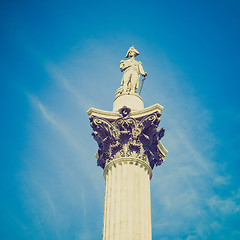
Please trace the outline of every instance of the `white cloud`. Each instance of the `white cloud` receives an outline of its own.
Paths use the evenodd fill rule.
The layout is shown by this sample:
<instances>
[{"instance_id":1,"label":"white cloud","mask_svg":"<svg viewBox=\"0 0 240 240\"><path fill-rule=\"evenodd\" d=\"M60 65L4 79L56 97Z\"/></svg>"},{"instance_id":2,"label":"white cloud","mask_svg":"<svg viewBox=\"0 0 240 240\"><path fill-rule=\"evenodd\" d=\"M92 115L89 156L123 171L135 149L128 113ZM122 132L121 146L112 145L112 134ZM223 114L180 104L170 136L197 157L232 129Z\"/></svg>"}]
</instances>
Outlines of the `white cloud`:
<instances>
[{"instance_id":1,"label":"white cloud","mask_svg":"<svg viewBox=\"0 0 240 240\"><path fill-rule=\"evenodd\" d=\"M214 195L213 197L209 199L209 205L212 210L222 214L223 215L236 214L240 212L240 188L239 191L236 193L232 193L234 194L230 197L226 198L225 199L218 196L219 195Z\"/></svg>"},{"instance_id":2,"label":"white cloud","mask_svg":"<svg viewBox=\"0 0 240 240\"><path fill-rule=\"evenodd\" d=\"M51 64L47 68L49 73L55 81L59 84L73 96L76 100L78 105L85 111L86 111L95 104L94 103L88 96L86 92L85 93L79 89L75 87L72 86L69 80L68 80L64 77L59 69Z\"/></svg>"},{"instance_id":3,"label":"white cloud","mask_svg":"<svg viewBox=\"0 0 240 240\"><path fill-rule=\"evenodd\" d=\"M174 75L174 71L169 66L168 70L173 72L170 75L163 70L154 73L154 77L161 74L160 78L164 80L160 82L154 81L155 87L147 96L147 100L161 98L162 100L161 104L165 105L162 115L162 120L160 125L166 127L166 133L163 139L163 143L168 150L165 163L153 171L153 176L151 185L152 197L152 212L153 236L157 239L199 239L207 239L209 232L213 232L213 227L221 226L215 236L222 235L219 233L229 231L223 225L223 219L229 217L229 213L234 210L238 211L239 204L231 198L223 200L216 189L224 187L230 183L231 176L222 174L221 167L214 159L216 144L218 140L214 137L209 126L211 119L211 111L201 104L201 100L194 96L194 92L187 86L185 81ZM183 82L182 87L178 84ZM167 74L167 80L164 78ZM218 216L221 211L221 217Z\"/></svg>"},{"instance_id":4,"label":"white cloud","mask_svg":"<svg viewBox=\"0 0 240 240\"><path fill-rule=\"evenodd\" d=\"M84 153L83 152L83 150L79 147L79 143L72 135L69 128L57 118L54 114L50 112L44 104L40 102L37 98L32 96L31 98L33 102L41 112L43 117L57 129L61 132L64 137L64 138L69 144L71 146L80 154Z\"/></svg>"}]
</instances>

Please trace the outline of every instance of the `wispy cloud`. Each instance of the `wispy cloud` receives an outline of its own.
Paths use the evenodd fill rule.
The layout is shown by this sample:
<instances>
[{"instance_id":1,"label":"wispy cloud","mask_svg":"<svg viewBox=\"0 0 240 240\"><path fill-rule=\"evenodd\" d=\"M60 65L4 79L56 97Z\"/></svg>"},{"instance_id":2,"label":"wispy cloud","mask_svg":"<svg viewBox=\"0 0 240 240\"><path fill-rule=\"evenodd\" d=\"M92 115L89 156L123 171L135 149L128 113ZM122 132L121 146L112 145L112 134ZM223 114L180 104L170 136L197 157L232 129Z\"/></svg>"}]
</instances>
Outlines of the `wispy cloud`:
<instances>
[{"instance_id":1,"label":"wispy cloud","mask_svg":"<svg viewBox=\"0 0 240 240\"><path fill-rule=\"evenodd\" d=\"M78 105L85 111L89 109L90 107L94 106L94 102L90 99L86 93L85 91L85 93L80 89L71 85L70 81L65 77L63 75L59 69L55 66L49 64L47 67L47 70L52 78L59 84L74 97Z\"/></svg>"},{"instance_id":2,"label":"wispy cloud","mask_svg":"<svg viewBox=\"0 0 240 240\"><path fill-rule=\"evenodd\" d=\"M191 87L186 86L186 82L178 77L174 75L174 70L170 69L171 73L159 72L154 73L155 76L162 74L161 78L165 79L164 73L167 75L167 80L160 83L156 82L155 88L149 96L154 99L158 99L158 91L162 92L160 96L166 105L162 115L162 124L166 129L166 133L163 139L164 145L169 151L166 157L166 162L158 168L154 169L154 174L152 180L152 212L153 236L157 239L206 239L211 231L211 235L215 230L211 225L219 226L219 230L215 234L216 238L222 234L230 234L227 227L223 224L228 217L232 214L239 215L239 199L231 197L227 198L222 198L220 189L224 188L231 183L231 176L223 172L222 168L214 158L216 148L217 140L209 127L209 123L211 123L211 111L205 106L201 102L191 91ZM185 86L178 86L181 81Z\"/></svg>"},{"instance_id":3,"label":"wispy cloud","mask_svg":"<svg viewBox=\"0 0 240 240\"><path fill-rule=\"evenodd\" d=\"M101 213L101 209L95 209L99 204L103 205L104 184L104 180L96 165L96 161L94 158L95 149L94 148L90 157L91 144L96 147L94 142L85 146L86 140L81 127L83 120L85 125L89 124L87 114L85 118L81 118L75 125L72 120L64 117L65 112L57 111L55 106L51 106L52 110L37 97L32 95L28 95L34 109L34 113L37 114L37 121L33 127L35 133L31 138L34 149L33 154L28 154L25 168L21 174L24 188L23 190L25 195L24 202L28 208L31 215L38 217L34 227L44 232L43 228L50 230L49 236L53 238L62 239L69 235L68 229L74 227L76 231L72 233L72 239L75 239L74 235L78 232L85 232L91 236L94 234L87 228L89 220L88 217L93 212ZM94 208L89 201L89 198L94 199ZM87 132L87 136L92 140L90 132ZM76 138L79 133L82 137ZM93 161L88 161L89 157ZM98 183L102 183L101 187Z\"/></svg>"},{"instance_id":4,"label":"wispy cloud","mask_svg":"<svg viewBox=\"0 0 240 240\"><path fill-rule=\"evenodd\" d=\"M61 132L66 140L67 141L68 141L71 146L75 148L75 151L79 152L80 155L82 152L80 148L79 147L79 142L75 140L73 136L72 136L68 127L58 119L57 118L53 113L51 113L43 103L35 97L32 96L31 98L36 107L41 111L43 117L56 128Z\"/></svg>"},{"instance_id":5,"label":"wispy cloud","mask_svg":"<svg viewBox=\"0 0 240 240\"><path fill-rule=\"evenodd\" d=\"M215 195L209 199L208 203L211 209L217 213L219 214L219 213L223 216L225 215L236 214L240 212L240 188L238 191L233 193L232 196L225 198L225 199L220 197L219 195Z\"/></svg>"}]
</instances>

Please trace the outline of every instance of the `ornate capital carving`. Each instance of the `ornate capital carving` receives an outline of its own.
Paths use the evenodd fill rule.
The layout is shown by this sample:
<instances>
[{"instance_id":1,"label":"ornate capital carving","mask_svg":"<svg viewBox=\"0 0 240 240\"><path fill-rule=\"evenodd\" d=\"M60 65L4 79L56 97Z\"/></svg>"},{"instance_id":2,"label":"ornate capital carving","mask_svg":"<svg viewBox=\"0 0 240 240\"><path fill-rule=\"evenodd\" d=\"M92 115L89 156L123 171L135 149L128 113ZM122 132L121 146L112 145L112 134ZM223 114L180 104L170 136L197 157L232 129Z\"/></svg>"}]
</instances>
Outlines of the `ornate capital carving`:
<instances>
[{"instance_id":1,"label":"ornate capital carving","mask_svg":"<svg viewBox=\"0 0 240 240\"><path fill-rule=\"evenodd\" d=\"M159 144L160 140L164 135L165 129L163 128L157 130L160 120L161 113L158 110L149 114L140 119L136 119L130 116L131 109L124 106L118 111L122 116L113 121L112 122L106 119L95 116L90 116L90 124L93 129L92 135L98 144L97 160L97 164L104 169L105 165L117 158L130 157L141 160L149 164L152 169L156 166L160 165L165 159L165 155L162 151L162 145Z\"/></svg>"}]
</instances>

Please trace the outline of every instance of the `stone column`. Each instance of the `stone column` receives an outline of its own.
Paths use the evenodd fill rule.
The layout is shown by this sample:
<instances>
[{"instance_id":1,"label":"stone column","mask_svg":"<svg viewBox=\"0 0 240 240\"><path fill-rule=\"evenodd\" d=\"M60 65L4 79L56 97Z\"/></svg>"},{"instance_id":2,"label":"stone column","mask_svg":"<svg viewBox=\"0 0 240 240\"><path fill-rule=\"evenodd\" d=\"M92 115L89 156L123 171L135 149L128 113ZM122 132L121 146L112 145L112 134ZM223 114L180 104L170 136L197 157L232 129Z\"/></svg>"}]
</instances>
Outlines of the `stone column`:
<instances>
[{"instance_id":1,"label":"stone column","mask_svg":"<svg viewBox=\"0 0 240 240\"><path fill-rule=\"evenodd\" d=\"M152 172L151 167L143 161L129 157L124 158L118 158L108 164L104 169L105 183L105 201L103 229L103 240L110 240L133 239L140 240L151 240L151 219L150 196L150 179Z\"/></svg>"},{"instance_id":2,"label":"stone column","mask_svg":"<svg viewBox=\"0 0 240 240\"><path fill-rule=\"evenodd\" d=\"M152 240L150 189L150 182L152 175L152 169L160 164L164 161L167 151L159 140L164 136L165 129L156 130L160 121L161 112L163 108L161 105L157 104L147 108L140 107L140 109L134 109L135 111L131 111L131 102L134 104L134 108L138 105L133 101L127 101L126 107L121 99L117 99L118 102L114 104L113 112L104 111L92 108L88 112L90 119L90 123L93 130L92 135L97 142L99 148L96 154L97 164L104 169L103 173L105 180L105 195L104 208L103 231L103 240ZM124 96L124 100L130 97ZM136 96L130 96L131 99Z\"/></svg>"}]
</instances>

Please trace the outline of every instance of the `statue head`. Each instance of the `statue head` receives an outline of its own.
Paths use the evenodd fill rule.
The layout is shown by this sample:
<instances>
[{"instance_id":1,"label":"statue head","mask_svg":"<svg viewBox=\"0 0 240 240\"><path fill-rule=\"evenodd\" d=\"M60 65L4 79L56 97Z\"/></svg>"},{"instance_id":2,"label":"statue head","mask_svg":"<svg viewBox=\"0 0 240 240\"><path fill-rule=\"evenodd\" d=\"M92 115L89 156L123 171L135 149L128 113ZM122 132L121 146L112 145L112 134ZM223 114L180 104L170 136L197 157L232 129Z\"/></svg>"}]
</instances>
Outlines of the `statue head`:
<instances>
[{"instance_id":1,"label":"statue head","mask_svg":"<svg viewBox=\"0 0 240 240\"><path fill-rule=\"evenodd\" d=\"M126 55L126 58L129 58L131 54L134 54L134 58L135 57L139 55L139 52L133 47L135 46L133 46L129 48Z\"/></svg>"}]
</instances>

